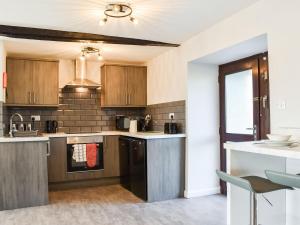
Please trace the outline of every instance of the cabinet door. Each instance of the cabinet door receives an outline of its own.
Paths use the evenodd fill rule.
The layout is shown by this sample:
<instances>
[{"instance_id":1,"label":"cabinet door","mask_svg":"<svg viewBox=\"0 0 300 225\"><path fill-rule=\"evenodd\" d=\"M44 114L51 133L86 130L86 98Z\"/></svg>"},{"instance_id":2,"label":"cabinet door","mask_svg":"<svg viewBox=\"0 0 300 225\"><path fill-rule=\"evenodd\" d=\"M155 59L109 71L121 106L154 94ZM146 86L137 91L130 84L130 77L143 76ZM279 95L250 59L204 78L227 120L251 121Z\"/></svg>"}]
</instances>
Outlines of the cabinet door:
<instances>
[{"instance_id":1,"label":"cabinet door","mask_svg":"<svg viewBox=\"0 0 300 225\"><path fill-rule=\"evenodd\" d=\"M137 67L129 66L131 67L127 67L127 76L128 84L127 82L128 88L128 105L131 106L142 106L142 107L147 105L147 68L145 67Z\"/></svg>"},{"instance_id":2,"label":"cabinet door","mask_svg":"<svg viewBox=\"0 0 300 225\"><path fill-rule=\"evenodd\" d=\"M104 66L102 67L102 71L101 78L103 87L101 97L102 95L102 103L101 101L102 106L107 107L127 106L127 82L126 67L122 66L114 65L107 65L109 66Z\"/></svg>"},{"instance_id":3,"label":"cabinet door","mask_svg":"<svg viewBox=\"0 0 300 225\"><path fill-rule=\"evenodd\" d=\"M48 203L47 161L46 150L47 152L47 143L43 142L19 142L17 143L1 143L0 148L0 188L1 192L0 203L0 210L12 209L44 205Z\"/></svg>"},{"instance_id":4,"label":"cabinet door","mask_svg":"<svg viewBox=\"0 0 300 225\"><path fill-rule=\"evenodd\" d=\"M7 59L7 70L8 78L7 97L6 102L7 104L11 104L24 105L31 104L32 98L31 99L32 93L32 62L27 60L17 59Z\"/></svg>"},{"instance_id":5,"label":"cabinet door","mask_svg":"<svg viewBox=\"0 0 300 225\"><path fill-rule=\"evenodd\" d=\"M117 136L106 136L104 139L104 176L107 177L116 177L120 176L120 166L119 147L119 137Z\"/></svg>"},{"instance_id":6,"label":"cabinet door","mask_svg":"<svg viewBox=\"0 0 300 225\"><path fill-rule=\"evenodd\" d=\"M48 181L51 182L59 182L64 181L66 180L67 166L67 147L66 138L51 138L50 141L50 155L48 158Z\"/></svg>"},{"instance_id":7,"label":"cabinet door","mask_svg":"<svg viewBox=\"0 0 300 225\"><path fill-rule=\"evenodd\" d=\"M33 61L33 100L35 105L58 105L58 62L50 61Z\"/></svg>"}]
</instances>

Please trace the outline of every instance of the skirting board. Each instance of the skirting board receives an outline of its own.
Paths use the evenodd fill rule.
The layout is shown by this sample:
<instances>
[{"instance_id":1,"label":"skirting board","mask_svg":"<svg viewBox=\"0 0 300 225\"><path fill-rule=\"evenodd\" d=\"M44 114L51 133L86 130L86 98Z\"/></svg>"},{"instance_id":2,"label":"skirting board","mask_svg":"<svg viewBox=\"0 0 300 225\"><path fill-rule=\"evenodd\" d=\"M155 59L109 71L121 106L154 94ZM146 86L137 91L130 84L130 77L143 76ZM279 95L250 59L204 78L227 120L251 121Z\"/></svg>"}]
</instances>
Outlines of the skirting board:
<instances>
[{"instance_id":1,"label":"skirting board","mask_svg":"<svg viewBox=\"0 0 300 225\"><path fill-rule=\"evenodd\" d=\"M206 196L217 194L220 194L220 188L219 186L217 187L212 188L197 190L190 190L192 191L185 190L184 193L184 197L186 198L190 198Z\"/></svg>"}]
</instances>

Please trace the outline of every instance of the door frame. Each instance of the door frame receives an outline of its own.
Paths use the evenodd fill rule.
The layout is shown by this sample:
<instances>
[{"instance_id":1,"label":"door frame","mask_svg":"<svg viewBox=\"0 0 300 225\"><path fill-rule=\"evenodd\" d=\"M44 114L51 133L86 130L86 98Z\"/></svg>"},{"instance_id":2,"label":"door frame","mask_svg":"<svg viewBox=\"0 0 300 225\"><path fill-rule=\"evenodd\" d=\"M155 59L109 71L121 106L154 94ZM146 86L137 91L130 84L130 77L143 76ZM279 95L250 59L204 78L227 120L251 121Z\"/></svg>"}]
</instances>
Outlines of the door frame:
<instances>
[{"instance_id":1,"label":"door frame","mask_svg":"<svg viewBox=\"0 0 300 225\"><path fill-rule=\"evenodd\" d=\"M241 72L247 70L251 68L256 67L253 71L253 93L254 101L253 112L259 112L256 117L253 117L254 122L257 126L256 133L257 131L256 137L258 141L265 137L270 131L270 118L269 95L269 89L268 52L259 54L228 63L219 66L219 92L220 114L220 125L219 129L220 141L220 169L226 173L227 168L226 161L226 151L223 146L223 142L224 144L228 138L234 138L238 141L249 141L253 140L253 136L249 138L249 135L244 135L226 134L225 91L225 79L226 75L233 73ZM227 193L227 187L225 182L220 181L221 191L222 195ZM267 100L262 98L267 95Z\"/></svg>"}]
</instances>

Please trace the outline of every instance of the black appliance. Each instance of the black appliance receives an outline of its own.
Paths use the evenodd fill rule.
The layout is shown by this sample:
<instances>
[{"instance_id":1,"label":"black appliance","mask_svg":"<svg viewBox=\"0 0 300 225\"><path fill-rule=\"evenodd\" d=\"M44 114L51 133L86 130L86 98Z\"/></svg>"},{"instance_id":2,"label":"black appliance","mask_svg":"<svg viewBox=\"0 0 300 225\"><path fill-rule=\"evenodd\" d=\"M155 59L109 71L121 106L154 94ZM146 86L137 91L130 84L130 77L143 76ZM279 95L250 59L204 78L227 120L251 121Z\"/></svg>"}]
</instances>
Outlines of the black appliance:
<instances>
[{"instance_id":1,"label":"black appliance","mask_svg":"<svg viewBox=\"0 0 300 225\"><path fill-rule=\"evenodd\" d=\"M137 130L140 131L145 132L151 130L151 115L147 114L149 115L147 115L144 117L139 117L137 120Z\"/></svg>"},{"instance_id":2,"label":"black appliance","mask_svg":"<svg viewBox=\"0 0 300 225\"><path fill-rule=\"evenodd\" d=\"M78 137L67 137L67 172L76 172L89 171L102 170L104 169L103 154L103 136L80 136ZM96 163L94 167L90 167L87 165L87 161L84 161L78 162L73 158L73 154L76 147L84 145L88 145L86 144L96 144L97 148L96 159Z\"/></svg>"},{"instance_id":3,"label":"black appliance","mask_svg":"<svg viewBox=\"0 0 300 225\"><path fill-rule=\"evenodd\" d=\"M49 133L56 133L57 131L58 126L58 122L54 120L47 120L46 123L46 132Z\"/></svg>"},{"instance_id":4,"label":"black appliance","mask_svg":"<svg viewBox=\"0 0 300 225\"><path fill-rule=\"evenodd\" d=\"M167 134L177 134L178 132L178 127L176 123L170 122L172 123L165 123L164 126L164 133Z\"/></svg>"},{"instance_id":5,"label":"black appliance","mask_svg":"<svg viewBox=\"0 0 300 225\"><path fill-rule=\"evenodd\" d=\"M127 117L123 115L117 115L116 118L116 129L122 131L128 131L130 126L130 119Z\"/></svg>"},{"instance_id":6,"label":"black appliance","mask_svg":"<svg viewBox=\"0 0 300 225\"><path fill-rule=\"evenodd\" d=\"M146 141L142 139L123 137L119 137L120 151L120 159L121 185L129 190L138 197L146 201L147 201L147 171L146 167L147 163L146 154Z\"/></svg>"}]
</instances>

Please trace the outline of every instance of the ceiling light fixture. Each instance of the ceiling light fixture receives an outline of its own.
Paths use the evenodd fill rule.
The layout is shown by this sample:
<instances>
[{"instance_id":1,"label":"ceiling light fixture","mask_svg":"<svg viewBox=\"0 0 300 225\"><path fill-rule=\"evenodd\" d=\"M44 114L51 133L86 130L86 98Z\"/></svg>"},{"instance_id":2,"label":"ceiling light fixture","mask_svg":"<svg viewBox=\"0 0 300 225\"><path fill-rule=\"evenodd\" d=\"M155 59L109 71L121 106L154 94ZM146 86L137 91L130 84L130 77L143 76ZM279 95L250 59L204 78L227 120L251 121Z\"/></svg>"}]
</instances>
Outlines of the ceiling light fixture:
<instances>
[{"instance_id":1,"label":"ceiling light fixture","mask_svg":"<svg viewBox=\"0 0 300 225\"><path fill-rule=\"evenodd\" d=\"M99 60L103 60L103 56L101 54L100 50L98 48L90 47L85 47L81 50L81 54L80 58L81 60L85 60L86 58L87 57L91 55L97 55L97 59Z\"/></svg>"},{"instance_id":2,"label":"ceiling light fixture","mask_svg":"<svg viewBox=\"0 0 300 225\"><path fill-rule=\"evenodd\" d=\"M121 3L112 3L107 5L105 10L104 13L105 17L103 18L99 21L99 25L101 26L105 25L108 20L109 17L114 18L122 18L129 17L131 22L134 24L138 24L138 20L134 17L132 15L133 11L130 5L129 4Z\"/></svg>"}]
</instances>

